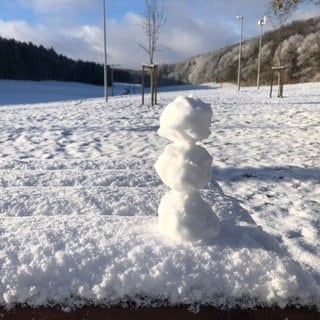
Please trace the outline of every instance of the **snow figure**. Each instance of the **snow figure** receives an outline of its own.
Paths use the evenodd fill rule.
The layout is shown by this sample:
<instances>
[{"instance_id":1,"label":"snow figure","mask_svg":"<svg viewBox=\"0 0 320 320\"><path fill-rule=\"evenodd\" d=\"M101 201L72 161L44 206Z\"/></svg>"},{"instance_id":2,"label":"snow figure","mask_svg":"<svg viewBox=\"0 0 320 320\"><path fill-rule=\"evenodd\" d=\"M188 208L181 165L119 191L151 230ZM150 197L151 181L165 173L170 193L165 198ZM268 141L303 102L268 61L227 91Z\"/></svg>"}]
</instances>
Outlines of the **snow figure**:
<instances>
[{"instance_id":1,"label":"snow figure","mask_svg":"<svg viewBox=\"0 0 320 320\"><path fill-rule=\"evenodd\" d=\"M159 135L174 142L168 145L160 156L155 164L155 169L162 180L171 190L165 194L161 201L158 209L159 219L159 227L161 232L178 241L198 241L211 242L219 234L220 228L218 218L213 212L209 204L204 201L197 190L202 187L210 181L211 175L212 158L205 148L199 145L200 140L207 138L210 134L210 127L212 115L211 105L203 102L199 99L195 99L188 97L179 96L172 102L168 104L160 117L160 127L158 131Z\"/></svg>"}]
</instances>

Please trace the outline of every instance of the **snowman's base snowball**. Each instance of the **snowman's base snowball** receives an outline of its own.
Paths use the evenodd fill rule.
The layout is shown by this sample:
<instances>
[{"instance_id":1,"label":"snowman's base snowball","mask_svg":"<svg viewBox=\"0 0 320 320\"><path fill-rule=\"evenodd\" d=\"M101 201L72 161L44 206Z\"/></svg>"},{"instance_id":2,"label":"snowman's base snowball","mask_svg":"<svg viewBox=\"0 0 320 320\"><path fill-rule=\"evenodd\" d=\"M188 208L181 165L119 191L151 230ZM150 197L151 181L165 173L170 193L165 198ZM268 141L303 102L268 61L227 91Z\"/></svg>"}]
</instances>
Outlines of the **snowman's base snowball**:
<instances>
[{"instance_id":1,"label":"snowman's base snowball","mask_svg":"<svg viewBox=\"0 0 320 320\"><path fill-rule=\"evenodd\" d=\"M208 203L203 200L198 192L186 193L182 193L173 190L165 194L161 201L158 209L159 217L159 227L161 232L174 240L182 242L186 241L191 242L200 241L206 243L212 243L219 233L220 229L220 224L218 218L214 213Z\"/></svg>"}]
</instances>

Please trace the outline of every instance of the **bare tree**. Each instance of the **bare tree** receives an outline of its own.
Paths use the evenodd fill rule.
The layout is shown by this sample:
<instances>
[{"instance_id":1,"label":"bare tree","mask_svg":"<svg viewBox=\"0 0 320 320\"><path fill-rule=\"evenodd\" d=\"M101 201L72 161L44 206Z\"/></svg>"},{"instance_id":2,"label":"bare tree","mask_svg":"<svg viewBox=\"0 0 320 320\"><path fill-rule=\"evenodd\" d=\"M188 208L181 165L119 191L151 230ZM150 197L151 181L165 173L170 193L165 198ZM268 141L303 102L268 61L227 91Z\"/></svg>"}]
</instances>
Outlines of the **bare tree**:
<instances>
[{"instance_id":1,"label":"bare tree","mask_svg":"<svg viewBox=\"0 0 320 320\"><path fill-rule=\"evenodd\" d=\"M145 0L145 11L143 16L141 20L141 26L145 33L147 37L147 41L148 41L146 46L140 44L140 47L148 54L149 58L149 63L154 65L154 60L155 52L159 51L159 46L158 42L160 29L164 26L166 22L166 18L164 5L163 1L157 0Z\"/></svg>"},{"instance_id":2,"label":"bare tree","mask_svg":"<svg viewBox=\"0 0 320 320\"><path fill-rule=\"evenodd\" d=\"M278 30L278 49L277 54L279 67L282 63L282 53L283 31L284 27L290 17L300 4L307 3L311 3L316 5L320 5L320 0L272 0L268 5L268 9L271 20L274 25Z\"/></svg>"}]
</instances>

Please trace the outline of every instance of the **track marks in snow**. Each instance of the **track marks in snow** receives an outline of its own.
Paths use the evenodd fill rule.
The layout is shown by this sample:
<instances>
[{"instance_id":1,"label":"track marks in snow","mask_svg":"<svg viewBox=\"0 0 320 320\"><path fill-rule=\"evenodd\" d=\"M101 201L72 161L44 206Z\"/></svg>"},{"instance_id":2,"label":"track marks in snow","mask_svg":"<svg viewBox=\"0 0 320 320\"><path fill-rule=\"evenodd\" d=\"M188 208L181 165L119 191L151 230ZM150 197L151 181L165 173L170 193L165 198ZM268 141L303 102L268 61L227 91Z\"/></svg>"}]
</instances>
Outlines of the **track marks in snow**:
<instances>
[{"instance_id":1,"label":"track marks in snow","mask_svg":"<svg viewBox=\"0 0 320 320\"><path fill-rule=\"evenodd\" d=\"M131 97L118 100L111 99L107 109L102 100L85 100L80 105L70 102L36 105L27 107L23 106L3 107L0 132L0 158L5 159L68 159L72 158L91 159L96 159L108 157L123 157L123 154L144 156L148 154L147 148L150 143L150 135L156 136L159 114L158 110L152 112L147 108L141 107L139 102Z\"/></svg>"},{"instance_id":2,"label":"track marks in snow","mask_svg":"<svg viewBox=\"0 0 320 320\"><path fill-rule=\"evenodd\" d=\"M77 161L66 163L62 161L4 161L0 166L0 216L25 216L44 215L48 216L59 215L81 214L124 215L130 216L137 215L157 215L155 203L158 203L164 191L163 186L152 167L141 170L144 166L143 161L128 163L90 161Z\"/></svg>"}]
</instances>

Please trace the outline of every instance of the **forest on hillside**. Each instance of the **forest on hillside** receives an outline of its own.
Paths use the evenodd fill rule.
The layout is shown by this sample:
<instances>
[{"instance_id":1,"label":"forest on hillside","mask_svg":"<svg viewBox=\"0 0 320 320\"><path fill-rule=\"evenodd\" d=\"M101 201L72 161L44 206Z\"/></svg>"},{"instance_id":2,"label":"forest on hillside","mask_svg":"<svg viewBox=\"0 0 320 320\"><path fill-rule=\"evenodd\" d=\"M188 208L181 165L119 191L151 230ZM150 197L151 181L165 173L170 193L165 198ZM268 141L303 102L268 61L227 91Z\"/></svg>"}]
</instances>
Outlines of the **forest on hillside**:
<instances>
[{"instance_id":1,"label":"forest on hillside","mask_svg":"<svg viewBox=\"0 0 320 320\"><path fill-rule=\"evenodd\" d=\"M6 39L0 38L0 79L29 80L51 80L68 81L83 82L98 85L102 85L104 80L103 71L103 66L93 62L75 61L62 55L57 54L53 48L49 49L29 43L20 42L12 39Z\"/></svg>"},{"instance_id":2,"label":"forest on hillside","mask_svg":"<svg viewBox=\"0 0 320 320\"><path fill-rule=\"evenodd\" d=\"M37 46L31 43L20 42L13 39L5 39L0 37L0 79L27 80L36 80L34 81L48 80L80 82L98 85L103 85L104 79L103 65L92 62L85 62L80 60L76 61L55 52L53 48L47 49L41 45ZM108 66L108 85L111 86L111 79L116 82L133 83L141 83L141 70L128 70L115 68L112 70ZM159 77L159 85L168 85L180 83L172 79L169 80L163 77ZM148 85L151 78L146 74L145 83Z\"/></svg>"},{"instance_id":3,"label":"forest on hillside","mask_svg":"<svg viewBox=\"0 0 320 320\"><path fill-rule=\"evenodd\" d=\"M278 51L281 47L282 60L281 64L286 67L285 72L285 83L295 83L315 81L320 81L320 18L313 18L307 20L295 21L283 27L281 35L281 41L279 41L279 30L270 31L265 33L262 38L261 59L260 84L270 84L272 66L278 66ZM188 59L182 63L159 66L159 72L160 76L166 77L180 82L196 84L210 82L227 82L236 83L237 79L239 48L239 43L219 50L201 55ZM241 82L245 85L252 85L256 84L259 46L259 36L248 40L243 43L242 50L242 61Z\"/></svg>"}]
</instances>

